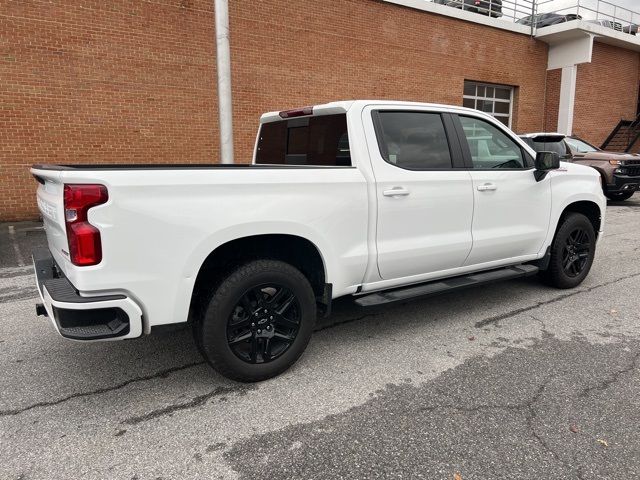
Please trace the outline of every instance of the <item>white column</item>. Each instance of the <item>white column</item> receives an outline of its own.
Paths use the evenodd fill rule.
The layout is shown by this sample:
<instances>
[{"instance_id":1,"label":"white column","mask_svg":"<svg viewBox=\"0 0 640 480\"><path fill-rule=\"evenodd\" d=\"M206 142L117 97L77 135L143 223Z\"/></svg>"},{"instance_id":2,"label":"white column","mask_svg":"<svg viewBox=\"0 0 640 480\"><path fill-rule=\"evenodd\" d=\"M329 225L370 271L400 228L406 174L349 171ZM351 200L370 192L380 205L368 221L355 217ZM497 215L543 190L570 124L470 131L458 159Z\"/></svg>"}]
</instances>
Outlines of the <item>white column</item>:
<instances>
[{"instance_id":1,"label":"white column","mask_svg":"<svg viewBox=\"0 0 640 480\"><path fill-rule=\"evenodd\" d=\"M562 69L559 104L558 123L557 132L567 135L571 135L572 131L574 112L577 69L577 65L571 65Z\"/></svg>"},{"instance_id":2,"label":"white column","mask_svg":"<svg viewBox=\"0 0 640 480\"><path fill-rule=\"evenodd\" d=\"M217 66L219 125L221 163L234 163L233 134L232 109L231 74L229 33L228 0L215 0L215 26L216 32Z\"/></svg>"}]
</instances>

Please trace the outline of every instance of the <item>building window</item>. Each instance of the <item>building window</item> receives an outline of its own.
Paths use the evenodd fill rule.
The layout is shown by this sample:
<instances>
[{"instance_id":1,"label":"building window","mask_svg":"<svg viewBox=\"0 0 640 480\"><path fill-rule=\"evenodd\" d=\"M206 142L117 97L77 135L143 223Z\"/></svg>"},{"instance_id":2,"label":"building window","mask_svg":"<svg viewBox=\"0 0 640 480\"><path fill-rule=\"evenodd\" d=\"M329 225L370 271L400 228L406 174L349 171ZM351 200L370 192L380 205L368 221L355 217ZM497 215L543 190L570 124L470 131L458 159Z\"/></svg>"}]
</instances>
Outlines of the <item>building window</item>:
<instances>
[{"instance_id":1,"label":"building window","mask_svg":"<svg viewBox=\"0 0 640 480\"><path fill-rule=\"evenodd\" d=\"M511 128L513 92L513 87L507 86L464 81L463 106L466 107L476 109L491 115L507 126Z\"/></svg>"}]
</instances>

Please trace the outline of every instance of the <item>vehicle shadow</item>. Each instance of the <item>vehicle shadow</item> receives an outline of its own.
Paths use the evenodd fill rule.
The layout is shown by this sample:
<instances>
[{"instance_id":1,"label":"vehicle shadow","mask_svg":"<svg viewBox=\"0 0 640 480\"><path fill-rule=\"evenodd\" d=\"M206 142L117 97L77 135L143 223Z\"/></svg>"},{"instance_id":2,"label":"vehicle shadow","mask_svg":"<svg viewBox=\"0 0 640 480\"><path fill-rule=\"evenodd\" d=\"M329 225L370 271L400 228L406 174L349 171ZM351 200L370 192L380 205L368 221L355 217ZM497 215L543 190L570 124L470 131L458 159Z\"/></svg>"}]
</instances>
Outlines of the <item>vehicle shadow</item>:
<instances>
[{"instance_id":1,"label":"vehicle shadow","mask_svg":"<svg viewBox=\"0 0 640 480\"><path fill-rule=\"evenodd\" d=\"M634 195L631 199L624 201L617 201L607 200L607 207L625 207L640 208L640 194L637 194L638 198Z\"/></svg>"},{"instance_id":2,"label":"vehicle shadow","mask_svg":"<svg viewBox=\"0 0 640 480\"><path fill-rule=\"evenodd\" d=\"M10 408L27 410L34 404L54 405L71 398L116 390L141 382L160 379L164 389L180 388L186 396L197 396L203 391L238 384L221 376L208 366L193 342L190 326L158 330L142 338L118 342L92 343L69 342L52 334L31 336L27 348L36 355L20 365L8 365L8 388L13 389L16 397ZM474 324L469 324L469 312L476 312L479 320L492 314L492 306L503 303L505 297L521 302L529 298L534 302L543 286L530 279L521 279L501 284L500 288L490 285L428 298L367 309L356 306L350 298L335 301L333 314L328 318L319 318L308 352L303 358L305 366L294 366L288 374L294 376L299 368L303 371L329 368L326 361L336 359L336 367L354 345L364 342L384 342L390 338L402 338L407 334L429 335L434 322L444 322L455 329L463 325L473 330ZM21 395L19 390L35 383L43 384L36 395Z\"/></svg>"}]
</instances>

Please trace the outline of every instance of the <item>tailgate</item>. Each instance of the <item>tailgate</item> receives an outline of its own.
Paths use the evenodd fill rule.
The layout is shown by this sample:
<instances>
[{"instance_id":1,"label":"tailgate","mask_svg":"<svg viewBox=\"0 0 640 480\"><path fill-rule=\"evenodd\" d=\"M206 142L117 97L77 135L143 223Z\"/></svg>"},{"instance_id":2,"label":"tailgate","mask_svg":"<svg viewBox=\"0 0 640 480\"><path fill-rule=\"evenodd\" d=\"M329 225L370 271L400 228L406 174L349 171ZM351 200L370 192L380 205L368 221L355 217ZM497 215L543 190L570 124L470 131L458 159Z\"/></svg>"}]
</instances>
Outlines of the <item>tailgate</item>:
<instances>
[{"instance_id":1,"label":"tailgate","mask_svg":"<svg viewBox=\"0 0 640 480\"><path fill-rule=\"evenodd\" d=\"M60 178L61 172L57 171L32 168L31 172L38 181L39 185L37 191L37 201L38 207L42 216L47 238L49 249L57 263L62 267L68 258L68 245L64 215L64 201L63 194L64 186Z\"/></svg>"}]
</instances>

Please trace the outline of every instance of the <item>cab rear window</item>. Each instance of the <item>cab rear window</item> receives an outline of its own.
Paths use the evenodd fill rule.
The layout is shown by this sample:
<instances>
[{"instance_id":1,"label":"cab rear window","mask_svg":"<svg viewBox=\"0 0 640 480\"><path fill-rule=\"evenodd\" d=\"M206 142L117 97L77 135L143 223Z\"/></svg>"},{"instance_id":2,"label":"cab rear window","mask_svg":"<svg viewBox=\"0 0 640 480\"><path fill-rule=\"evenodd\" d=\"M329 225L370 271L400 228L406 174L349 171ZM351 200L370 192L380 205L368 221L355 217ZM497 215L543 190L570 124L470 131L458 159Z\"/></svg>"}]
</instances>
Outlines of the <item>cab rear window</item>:
<instances>
[{"instance_id":1,"label":"cab rear window","mask_svg":"<svg viewBox=\"0 0 640 480\"><path fill-rule=\"evenodd\" d=\"M536 152L549 151L558 153L562 157L568 154L566 143L565 145L564 137L550 136L539 136L534 138L524 138L525 142L529 144Z\"/></svg>"},{"instance_id":2,"label":"cab rear window","mask_svg":"<svg viewBox=\"0 0 640 480\"><path fill-rule=\"evenodd\" d=\"M306 165L327 166L351 166L351 160L347 127L346 114L316 116L295 118L263 124L260 130L256 155L256 164L264 164Z\"/></svg>"}]
</instances>

